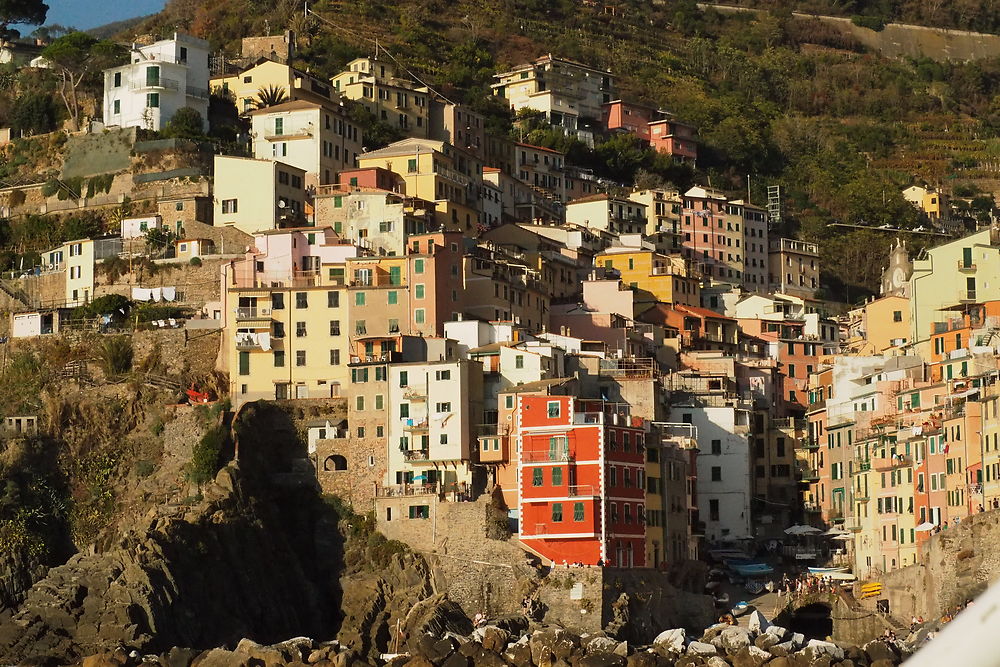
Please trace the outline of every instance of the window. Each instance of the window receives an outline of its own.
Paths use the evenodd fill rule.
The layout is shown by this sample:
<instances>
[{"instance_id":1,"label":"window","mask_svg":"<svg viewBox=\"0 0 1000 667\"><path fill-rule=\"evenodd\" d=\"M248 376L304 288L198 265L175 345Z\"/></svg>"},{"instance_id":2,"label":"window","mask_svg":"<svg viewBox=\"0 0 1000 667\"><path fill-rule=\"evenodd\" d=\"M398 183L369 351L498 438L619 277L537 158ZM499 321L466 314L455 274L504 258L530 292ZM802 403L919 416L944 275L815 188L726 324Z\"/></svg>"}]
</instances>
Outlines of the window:
<instances>
[{"instance_id":1,"label":"window","mask_svg":"<svg viewBox=\"0 0 1000 667\"><path fill-rule=\"evenodd\" d=\"M902 312L900 311L893 311L893 321L896 322L901 322L902 320Z\"/></svg>"},{"instance_id":2,"label":"window","mask_svg":"<svg viewBox=\"0 0 1000 667\"><path fill-rule=\"evenodd\" d=\"M355 306L364 306L366 302L366 297L365 292L355 292Z\"/></svg>"},{"instance_id":3,"label":"window","mask_svg":"<svg viewBox=\"0 0 1000 667\"><path fill-rule=\"evenodd\" d=\"M146 97L146 108L159 108L159 93L148 93Z\"/></svg>"},{"instance_id":4,"label":"window","mask_svg":"<svg viewBox=\"0 0 1000 667\"><path fill-rule=\"evenodd\" d=\"M565 436L553 436L549 438L549 460L553 461L564 460L568 459L568 438Z\"/></svg>"},{"instance_id":5,"label":"window","mask_svg":"<svg viewBox=\"0 0 1000 667\"><path fill-rule=\"evenodd\" d=\"M451 376L451 370L440 370L435 372L435 377L437 381L446 380L444 381L450 380Z\"/></svg>"},{"instance_id":6,"label":"window","mask_svg":"<svg viewBox=\"0 0 1000 667\"><path fill-rule=\"evenodd\" d=\"M238 212L238 200L234 198L235 199L230 199L222 200L222 214L234 214Z\"/></svg>"},{"instance_id":7,"label":"window","mask_svg":"<svg viewBox=\"0 0 1000 667\"><path fill-rule=\"evenodd\" d=\"M150 66L145 69L146 86L160 86L160 70L159 66Z\"/></svg>"},{"instance_id":8,"label":"window","mask_svg":"<svg viewBox=\"0 0 1000 667\"><path fill-rule=\"evenodd\" d=\"M563 518L562 503L553 503L552 507L551 516L553 522L562 522Z\"/></svg>"},{"instance_id":9,"label":"window","mask_svg":"<svg viewBox=\"0 0 1000 667\"><path fill-rule=\"evenodd\" d=\"M121 113L120 106L120 100L114 100L113 103L113 115L117 115Z\"/></svg>"},{"instance_id":10,"label":"window","mask_svg":"<svg viewBox=\"0 0 1000 667\"><path fill-rule=\"evenodd\" d=\"M720 439L713 439L711 442L711 455L721 455L722 452L721 441Z\"/></svg>"},{"instance_id":11,"label":"window","mask_svg":"<svg viewBox=\"0 0 1000 667\"><path fill-rule=\"evenodd\" d=\"M285 352L281 350L275 350L273 353L273 359L274 367L285 367Z\"/></svg>"},{"instance_id":12,"label":"window","mask_svg":"<svg viewBox=\"0 0 1000 667\"><path fill-rule=\"evenodd\" d=\"M336 349L332 349L330 352L330 365L335 366L340 365L340 350Z\"/></svg>"},{"instance_id":13,"label":"window","mask_svg":"<svg viewBox=\"0 0 1000 667\"><path fill-rule=\"evenodd\" d=\"M239 375L249 375L250 371L249 369L250 365L250 357L249 352L245 351L241 351L239 354Z\"/></svg>"},{"instance_id":14,"label":"window","mask_svg":"<svg viewBox=\"0 0 1000 667\"><path fill-rule=\"evenodd\" d=\"M556 419L560 417L561 405L559 401L548 401L547 404L547 417L550 419Z\"/></svg>"},{"instance_id":15,"label":"window","mask_svg":"<svg viewBox=\"0 0 1000 667\"><path fill-rule=\"evenodd\" d=\"M387 292L387 301L388 305L394 305L398 304L398 291L392 290Z\"/></svg>"},{"instance_id":16,"label":"window","mask_svg":"<svg viewBox=\"0 0 1000 667\"><path fill-rule=\"evenodd\" d=\"M414 312L414 322L417 324L421 324L425 323L425 309L416 309Z\"/></svg>"},{"instance_id":17,"label":"window","mask_svg":"<svg viewBox=\"0 0 1000 667\"><path fill-rule=\"evenodd\" d=\"M305 337L307 334L306 326L306 322L302 321L298 321L300 322L296 322L296 337Z\"/></svg>"},{"instance_id":18,"label":"window","mask_svg":"<svg viewBox=\"0 0 1000 667\"><path fill-rule=\"evenodd\" d=\"M296 351L296 367L302 367L306 366L306 351L302 350L298 350L300 351Z\"/></svg>"},{"instance_id":19,"label":"window","mask_svg":"<svg viewBox=\"0 0 1000 667\"><path fill-rule=\"evenodd\" d=\"M436 405L436 412L440 413L444 413L451 412L451 402L438 402Z\"/></svg>"},{"instance_id":20,"label":"window","mask_svg":"<svg viewBox=\"0 0 1000 667\"><path fill-rule=\"evenodd\" d=\"M515 355L515 369L524 369L524 355Z\"/></svg>"},{"instance_id":21,"label":"window","mask_svg":"<svg viewBox=\"0 0 1000 667\"><path fill-rule=\"evenodd\" d=\"M339 320L331 320L329 324L329 332L330 336L337 336L341 335L340 322Z\"/></svg>"},{"instance_id":22,"label":"window","mask_svg":"<svg viewBox=\"0 0 1000 667\"><path fill-rule=\"evenodd\" d=\"M722 470L720 466L713 466L711 469L711 481L715 482L722 481Z\"/></svg>"},{"instance_id":23,"label":"window","mask_svg":"<svg viewBox=\"0 0 1000 667\"><path fill-rule=\"evenodd\" d=\"M581 522L585 520L585 514L584 503L578 502L574 504L574 515L573 520L576 522Z\"/></svg>"},{"instance_id":24,"label":"window","mask_svg":"<svg viewBox=\"0 0 1000 667\"><path fill-rule=\"evenodd\" d=\"M709 512L711 521L720 521L719 504L719 499L709 499Z\"/></svg>"},{"instance_id":25,"label":"window","mask_svg":"<svg viewBox=\"0 0 1000 667\"><path fill-rule=\"evenodd\" d=\"M422 274L424 271L424 259L416 259L414 262L414 274Z\"/></svg>"},{"instance_id":26,"label":"window","mask_svg":"<svg viewBox=\"0 0 1000 667\"><path fill-rule=\"evenodd\" d=\"M552 482L552 486L561 486L563 482L563 471L561 467L554 467L551 472Z\"/></svg>"},{"instance_id":27,"label":"window","mask_svg":"<svg viewBox=\"0 0 1000 667\"><path fill-rule=\"evenodd\" d=\"M284 338L285 334L284 322L274 321L272 323L272 336L277 339Z\"/></svg>"},{"instance_id":28,"label":"window","mask_svg":"<svg viewBox=\"0 0 1000 667\"><path fill-rule=\"evenodd\" d=\"M284 294L279 292L273 292L271 295L271 306L272 310L280 310L284 309Z\"/></svg>"},{"instance_id":29,"label":"window","mask_svg":"<svg viewBox=\"0 0 1000 667\"><path fill-rule=\"evenodd\" d=\"M419 299L423 299L425 295L425 284L416 284L415 287L415 298Z\"/></svg>"},{"instance_id":30,"label":"window","mask_svg":"<svg viewBox=\"0 0 1000 667\"><path fill-rule=\"evenodd\" d=\"M283 135L283 117L278 117L274 119L274 135L278 136ZM287 174L281 174L286 176L286 183L287 181Z\"/></svg>"},{"instance_id":31,"label":"window","mask_svg":"<svg viewBox=\"0 0 1000 667\"><path fill-rule=\"evenodd\" d=\"M539 487L543 485L543 468L534 468L532 472L532 486Z\"/></svg>"},{"instance_id":32,"label":"window","mask_svg":"<svg viewBox=\"0 0 1000 667\"><path fill-rule=\"evenodd\" d=\"M417 159L408 159L407 164L407 169L408 173L413 173L417 172L418 168Z\"/></svg>"},{"instance_id":33,"label":"window","mask_svg":"<svg viewBox=\"0 0 1000 667\"><path fill-rule=\"evenodd\" d=\"M357 320L355 330L356 335L366 335L367 333L365 320Z\"/></svg>"},{"instance_id":34,"label":"window","mask_svg":"<svg viewBox=\"0 0 1000 667\"><path fill-rule=\"evenodd\" d=\"M113 86L116 87L121 87L122 77L122 73L120 72L115 72L114 75L114 81Z\"/></svg>"},{"instance_id":35,"label":"window","mask_svg":"<svg viewBox=\"0 0 1000 667\"><path fill-rule=\"evenodd\" d=\"M448 443L448 434L444 433L441 433L439 439L439 443L443 445L449 444Z\"/></svg>"}]
</instances>

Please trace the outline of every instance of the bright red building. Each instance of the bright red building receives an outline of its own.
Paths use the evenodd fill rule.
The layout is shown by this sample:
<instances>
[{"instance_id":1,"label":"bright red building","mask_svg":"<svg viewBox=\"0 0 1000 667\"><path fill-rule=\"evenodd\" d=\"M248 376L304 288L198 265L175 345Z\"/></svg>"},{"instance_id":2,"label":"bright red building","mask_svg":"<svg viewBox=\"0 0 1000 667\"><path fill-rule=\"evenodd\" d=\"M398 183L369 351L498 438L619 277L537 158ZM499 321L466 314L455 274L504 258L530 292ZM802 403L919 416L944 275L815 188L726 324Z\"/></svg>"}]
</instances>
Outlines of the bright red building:
<instances>
[{"instance_id":1,"label":"bright red building","mask_svg":"<svg viewBox=\"0 0 1000 667\"><path fill-rule=\"evenodd\" d=\"M518 501L520 538L532 550L555 563L605 564L610 566L645 567L645 466L647 423L629 415L628 406L566 396L518 396L514 430L518 441Z\"/></svg>"}]
</instances>

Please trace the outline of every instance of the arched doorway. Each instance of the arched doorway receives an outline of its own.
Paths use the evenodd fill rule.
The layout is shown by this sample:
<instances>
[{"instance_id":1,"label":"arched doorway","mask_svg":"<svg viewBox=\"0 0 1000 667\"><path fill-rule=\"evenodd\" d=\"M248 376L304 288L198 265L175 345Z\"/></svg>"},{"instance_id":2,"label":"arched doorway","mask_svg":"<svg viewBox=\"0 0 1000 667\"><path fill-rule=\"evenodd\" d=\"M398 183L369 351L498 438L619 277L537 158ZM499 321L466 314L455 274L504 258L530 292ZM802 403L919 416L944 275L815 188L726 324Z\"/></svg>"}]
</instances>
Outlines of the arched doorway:
<instances>
[{"instance_id":1,"label":"arched doorway","mask_svg":"<svg viewBox=\"0 0 1000 667\"><path fill-rule=\"evenodd\" d=\"M817 602L803 606L793 612L788 626L791 631L803 634L808 639L825 639L833 634L833 622L831 616L831 607L826 604Z\"/></svg>"},{"instance_id":2,"label":"arched doorway","mask_svg":"<svg viewBox=\"0 0 1000 667\"><path fill-rule=\"evenodd\" d=\"M327 457L324 461L323 470L327 472L336 471L347 471L348 467L347 461L344 456L335 454Z\"/></svg>"}]
</instances>

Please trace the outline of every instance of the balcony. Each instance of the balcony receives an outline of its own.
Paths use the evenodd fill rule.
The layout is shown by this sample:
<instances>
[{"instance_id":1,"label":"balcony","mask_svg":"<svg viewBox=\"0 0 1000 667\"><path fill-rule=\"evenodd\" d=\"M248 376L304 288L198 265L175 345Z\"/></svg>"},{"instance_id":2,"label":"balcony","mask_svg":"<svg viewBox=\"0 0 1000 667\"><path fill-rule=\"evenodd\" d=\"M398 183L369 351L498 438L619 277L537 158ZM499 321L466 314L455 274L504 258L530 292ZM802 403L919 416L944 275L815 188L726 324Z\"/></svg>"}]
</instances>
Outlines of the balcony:
<instances>
[{"instance_id":1,"label":"balcony","mask_svg":"<svg viewBox=\"0 0 1000 667\"><path fill-rule=\"evenodd\" d=\"M822 509L819 503L811 502L806 501L803 506L804 510L808 513L821 513Z\"/></svg>"},{"instance_id":2,"label":"balcony","mask_svg":"<svg viewBox=\"0 0 1000 667\"><path fill-rule=\"evenodd\" d=\"M596 497L597 495L596 488L592 485L574 485L568 487L568 497Z\"/></svg>"},{"instance_id":3,"label":"balcony","mask_svg":"<svg viewBox=\"0 0 1000 667\"><path fill-rule=\"evenodd\" d=\"M264 134L264 139L268 141L284 141L312 137L313 133L311 127L303 127L301 128L289 128L279 133L272 132Z\"/></svg>"},{"instance_id":4,"label":"balcony","mask_svg":"<svg viewBox=\"0 0 1000 667\"><path fill-rule=\"evenodd\" d=\"M963 289L959 291L959 295L958 298L961 303L977 303L977 294L976 290Z\"/></svg>"},{"instance_id":5,"label":"balcony","mask_svg":"<svg viewBox=\"0 0 1000 667\"><path fill-rule=\"evenodd\" d=\"M816 450L820 449L820 444L818 440L813 438L807 438L802 441L802 448L808 450Z\"/></svg>"},{"instance_id":6,"label":"balcony","mask_svg":"<svg viewBox=\"0 0 1000 667\"><path fill-rule=\"evenodd\" d=\"M856 459L855 462L857 472L866 472L870 470L871 466L871 460L867 459L860 460Z\"/></svg>"},{"instance_id":7,"label":"balcony","mask_svg":"<svg viewBox=\"0 0 1000 667\"><path fill-rule=\"evenodd\" d=\"M407 387L403 394L404 398L411 402L426 402L427 399L426 388L421 388Z\"/></svg>"},{"instance_id":8,"label":"balcony","mask_svg":"<svg viewBox=\"0 0 1000 667\"><path fill-rule=\"evenodd\" d=\"M379 486L376 490L376 496L381 498L388 497L413 496L424 495L437 495L440 490L437 484L405 484L401 485Z\"/></svg>"},{"instance_id":9,"label":"balcony","mask_svg":"<svg viewBox=\"0 0 1000 667\"><path fill-rule=\"evenodd\" d=\"M405 460L410 461L427 461L429 458L429 449L408 449L403 452Z\"/></svg>"},{"instance_id":10,"label":"balcony","mask_svg":"<svg viewBox=\"0 0 1000 667\"><path fill-rule=\"evenodd\" d=\"M972 272L976 271L977 267L976 263L967 263L963 260L958 260L957 267L959 271L968 272Z\"/></svg>"},{"instance_id":11,"label":"balcony","mask_svg":"<svg viewBox=\"0 0 1000 667\"><path fill-rule=\"evenodd\" d=\"M186 96L193 97L201 99L208 99L210 95L208 89L205 89L197 87L187 86L186 89Z\"/></svg>"},{"instance_id":12,"label":"balcony","mask_svg":"<svg viewBox=\"0 0 1000 667\"><path fill-rule=\"evenodd\" d=\"M874 467L876 471L885 471L910 465L912 461L910 455L900 454L896 454L889 457L873 459Z\"/></svg>"},{"instance_id":13,"label":"balcony","mask_svg":"<svg viewBox=\"0 0 1000 667\"><path fill-rule=\"evenodd\" d=\"M394 278L388 274L369 275L357 276L349 282L349 287L354 288L387 287L395 287L402 288L406 287L406 283L399 278Z\"/></svg>"},{"instance_id":14,"label":"balcony","mask_svg":"<svg viewBox=\"0 0 1000 667\"><path fill-rule=\"evenodd\" d=\"M164 78L160 78L153 80L142 80L136 81L134 80L130 82L130 90L136 91L143 90L172 90L176 91L180 89L180 85L178 81Z\"/></svg>"},{"instance_id":15,"label":"balcony","mask_svg":"<svg viewBox=\"0 0 1000 667\"><path fill-rule=\"evenodd\" d=\"M259 334L255 333L238 333L236 336L236 349L242 351L263 350Z\"/></svg>"},{"instance_id":16,"label":"balcony","mask_svg":"<svg viewBox=\"0 0 1000 667\"><path fill-rule=\"evenodd\" d=\"M604 423L604 412L582 412L573 414L573 425L596 425Z\"/></svg>"},{"instance_id":17,"label":"balcony","mask_svg":"<svg viewBox=\"0 0 1000 667\"><path fill-rule=\"evenodd\" d=\"M522 451L521 456L522 462L527 463L558 462L568 462L574 460L573 454L567 449L552 449L532 451Z\"/></svg>"},{"instance_id":18,"label":"balcony","mask_svg":"<svg viewBox=\"0 0 1000 667\"><path fill-rule=\"evenodd\" d=\"M806 467L800 467L799 472L801 476L800 481L809 483L817 481L821 478L817 469Z\"/></svg>"},{"instance_id":19,"label":"balcony","mask_svg":"<svg viewBox=\"0 0 1000 667\"><path fill-rule=\"evenodd\" d=\"M237 321L261 319L269 319L271 316L271 307L238 307L236 310L236 317Z\"/></svg>"},{"instance_id":20,"label":"balcony","mask_svg":"<svg viewBox=\"0 0 1000 667\"><path fill-rule=\"evenodd\" d=\"M426 418L422 420L407 419L403 427L404 431L416 432L427 431L428 429L428 421Z\"/></svg>"}]
</instances>

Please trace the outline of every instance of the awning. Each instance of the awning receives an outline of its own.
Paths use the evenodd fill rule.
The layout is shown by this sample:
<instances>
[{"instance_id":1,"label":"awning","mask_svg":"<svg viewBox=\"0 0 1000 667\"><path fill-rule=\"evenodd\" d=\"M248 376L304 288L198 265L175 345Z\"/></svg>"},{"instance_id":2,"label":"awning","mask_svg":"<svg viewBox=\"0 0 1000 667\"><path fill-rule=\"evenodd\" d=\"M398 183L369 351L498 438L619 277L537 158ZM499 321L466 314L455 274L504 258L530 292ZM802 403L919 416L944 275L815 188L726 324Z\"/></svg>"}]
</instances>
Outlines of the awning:
<instances>
[{"instance_id":1,"label":"awning","mask_svg":"<svg viewBox=\"0 0 1000 667\"><path fill-rule=\"evenodd\" d=\"M930 522L924 522L915 528L915 532L924 532L929 531L935 528L935 524Z\"/></svg>"}]
</instances>

